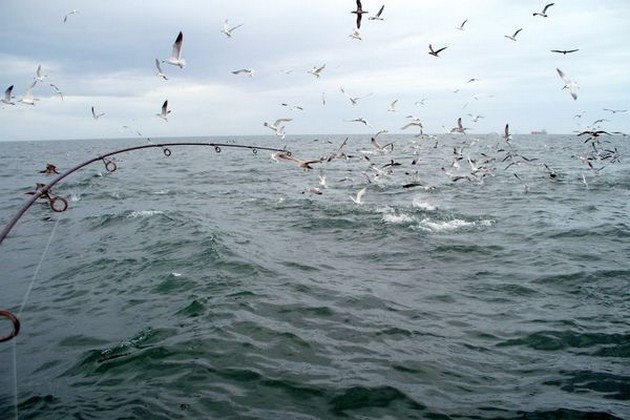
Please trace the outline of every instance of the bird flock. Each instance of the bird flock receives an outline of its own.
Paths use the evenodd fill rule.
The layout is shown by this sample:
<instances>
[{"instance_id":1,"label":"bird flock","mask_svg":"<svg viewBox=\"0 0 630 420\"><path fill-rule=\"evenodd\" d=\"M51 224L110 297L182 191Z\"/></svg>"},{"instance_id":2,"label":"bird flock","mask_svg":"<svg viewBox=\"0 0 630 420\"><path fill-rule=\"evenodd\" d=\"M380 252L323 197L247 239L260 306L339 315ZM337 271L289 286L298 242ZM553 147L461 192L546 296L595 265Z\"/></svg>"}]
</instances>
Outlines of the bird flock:
<instances>
[{"instance_id":1,"label":"bird flock","mask_svg":"<svg viewBox=\"0 0 630 420\"><path fill-rule=\"evenodd\" d=\"M501 156L464 156L467 142L463 138L459 146L453 147L453 161L442 168L442 172L453 181L465 180L480 183L496 169L496 162L505 163L505 169L523 165L534 165L535 159L517 153L509 127L506 122L502 137L503 144L497 149ZM590 147L582 157L582 161L592 170L599 172L606 165L598 167L596 162L613 163L620 160L619 152L613 147L602 146L602 138L614 135L626 135L622 133L606 131L600 126L606 120L601 118L577 133ZM358 157L344 151L345 141L336 152L314 159L299 159L285 152L273 155L274 160L295 163L297 167L308 171L314 169L315 165L340 159L345 160L356 157L368 162L370 172L366 172L365 179L370 183L391 173L400 163L392 160L381 165L371 161L368 154L363 154ZM387 11L384 4L371 3L369 9L375 13L365 10L361 0L354 0L354 9L345 11L352 15L352 32L348 37L357 42L364 40L360 31L365 27L364 14L371 26L387 19ZM183 55L185 42L184 31L179 31L175 36L168 58L154 58L155 76L168 84L171 65L184 72L187 64ZM43 85L48 76L39 64L32 81L27 84L20 100L15 101L14 85L7 87L0 101L6 105L26 104L33 107L38 101L33 92L37 85ZM425 134L423 119L414 115L407 115L399 129L417 131L411 146L415 154L411 162L416 165L418 158L417 154L422 142L438 147L438 136ZM343 121L376 130L369 140L370 153L380 156L392 153L396 146L392 143L381 146L378 141L379 136L388 134L388 129L377 129L362 116ZM275 136L284 141L287 135L286 127L294 118L280 117L271 122L265 121L262 125L270 129ZM579 84L560 69L556 68L556 72L562 83L559 87L567 91L574 101L578 100ZM358 108L362 100L371 96L372 92L357 94L341 86L339 90L352 108ZM233 25L226 18L219 32L228 40L238 35L245 22ZM470 128L465 126L463 119L459 116L452 127L445 127L445 133L466 137ZM553 20L554 3L549 3L532 13L533 18ZM448 46L428 43L428 54L438 60L449 53ZM325 78L327 63L318 63L305 72L316 79ZM167 123L171 113L169 98L165 98L155 115ZM239 68L231 71L234 76L254 77L256 73L253 68ZM74 9L63 15L62 24L67 24L70 20L80 18L78 10ZM554 54L568 55L579 53L579 48L549 50ZM474 22L465 19L453 27L459 31L466 31ZM520 27L511 34L503 35L507 39L516 43L524 29ZM282 106L291 111L304 111L303 105L284 102ZM363 203L366 187L350 198L358 205ZM399 99L395 99L384 107L385 112L396 113ZM91 106L91 116L95 120L105 117L106 113ZM460 162L466 164L470 170L465 175L453 174L452 170L461 168ZM543 168L552 179L558 174L545 163L535 164ZM63 101L63 93L54 83L47 84ZM483 115L467 114L473 123L483 119ZM317 187L308 187L305 191L319 195L323 192ZM603 108L612 114L623 113L625 109ZM141 132L127 125L122 127L142 137ZM407 188L422 185L414 181L402 184ZM322 91L321 104L326 106L326 94ZM479 79L472 77L465 83L476 83ZM424 105L426 98L414 103L420 106ZM583 114L577 114L574 119L581 119ZM397 6L393 3L388 8Z\"/></svg>"}]
</instances>

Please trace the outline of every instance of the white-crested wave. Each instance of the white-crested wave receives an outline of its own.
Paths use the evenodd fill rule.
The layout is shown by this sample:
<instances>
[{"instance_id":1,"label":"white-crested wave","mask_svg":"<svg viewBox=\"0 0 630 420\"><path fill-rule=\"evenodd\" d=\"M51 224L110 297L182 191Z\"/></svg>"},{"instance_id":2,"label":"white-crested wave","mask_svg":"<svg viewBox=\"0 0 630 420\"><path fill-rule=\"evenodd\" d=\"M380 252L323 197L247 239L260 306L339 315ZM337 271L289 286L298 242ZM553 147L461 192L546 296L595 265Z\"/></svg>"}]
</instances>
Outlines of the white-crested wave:
<instances>
[{"instance_id":1,"label":"white-crested wave","mask_svg":"<svg viewBox=\"0 0 630 420\"><path fill-rule=\"evenodd\" d=\"M148 217L161 214L164 214L164 212L159 210L141 210L139 211L133 211L126 217L129 218Z\"/></svg>"}]
</instances>

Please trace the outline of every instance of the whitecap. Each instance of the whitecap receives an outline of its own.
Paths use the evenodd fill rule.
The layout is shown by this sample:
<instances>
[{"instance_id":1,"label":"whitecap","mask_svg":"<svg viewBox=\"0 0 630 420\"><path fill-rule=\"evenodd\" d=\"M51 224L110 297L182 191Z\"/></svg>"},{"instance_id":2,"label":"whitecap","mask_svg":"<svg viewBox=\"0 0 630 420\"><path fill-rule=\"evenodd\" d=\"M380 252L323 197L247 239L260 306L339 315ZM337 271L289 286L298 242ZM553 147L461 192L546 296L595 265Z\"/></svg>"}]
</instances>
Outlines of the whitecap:
<instances>
[{"instance_id":1,"label":"whitecap","mask_svg":"<svg viewBox=\"0 0 630 420\"><path fill-rule=\"evenodd\" d=\"M420 221L419 228L435 232L454 231L459 229L464 228L475 226L476 223L460 219L455 219L448 221L440 221L434 222L427 218Z\"/></svg>"},{"instance_id":2,"label":"whitecap","mask_svg":"<svg viewBox=\"0 0 630 420\"><path fill-rule=\"evenodd\" d=\"M138 211L134 211L130 213L127 217L127 218L148 217L160 214L162 214L165 212L158 210L142 210Z\"/></svg>"},{"instance_id":3,"label":"whitecap","mask_svg":"<svg viewBox=\"0 0 630 420\"><path fill-rule=\"evenodd\" d=\"M437 210L437 206L434 205L426 201L422 200L422 198L418 196L415 196L412 202L413 207L419 208L426 211L433 211Z\"/></svg>"},{"instance_id":4,"label":"whitecap","mask_svg":"<svg viewBox=\"0 0 630 420\"><path fill-rule=\"evenodd\" d=\"M402 213L403 214L390 213L386 213L382 215L382 220L387 223L396 224L412 223L416 220L415 218L409 215Z\"/></svg>"}]
</instances>

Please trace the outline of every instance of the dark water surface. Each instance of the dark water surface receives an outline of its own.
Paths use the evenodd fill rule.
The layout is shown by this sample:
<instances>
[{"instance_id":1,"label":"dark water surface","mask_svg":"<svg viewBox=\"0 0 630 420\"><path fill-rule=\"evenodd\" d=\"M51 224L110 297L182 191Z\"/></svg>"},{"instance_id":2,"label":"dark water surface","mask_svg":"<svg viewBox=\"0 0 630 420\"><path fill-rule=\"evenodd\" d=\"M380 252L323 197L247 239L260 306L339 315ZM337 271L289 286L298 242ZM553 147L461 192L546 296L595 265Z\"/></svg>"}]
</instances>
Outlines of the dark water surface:
<instances>
[{"instance_id":1,"label":"dark water surface","mask_svg":"<svg viewBox=\"0 0 630 420\"><path fill-rule=\"evenodd\" d=\"M70 209L58 214L37 202L0 247L1 278L0 307L21 313L22 332L13 343L0 343L0 418L158 418L287 419L332 418L630 418L630 168L627 162L628 140L616 135L593 146L574 136L515 136L509 146L499 136L443 135L431 140L391 135L378 141L395 143L393 152L378 153L364 136L351 136L343 151L356 157L321 163L308 172L287 161L274 162L268 151L175 147L170 158L155 148L117 156L118 171L110 173L98 162L64 179L53 191L70 199ZM3 226L28 198L23 193L53 179L37 173L49 161L63 170L103 153L140 144L138 140L4 143L0 155L0 222ZM336 152L345 136L305 136L285 139L294 157L308 160ZM282 147L277 138L263 137L213 138L209 141ZM367 185L362 205L354 204L349 197ZM471 165L484 166L488 176L473 178ZM324 194L303 193L308 187L319 187ZM453 181L446 172L471 178ZM326 177L328 188L319 185L318 174ZM454 167L454 149L461 158ZM401 166L382 167L393 160ZM416 181L423 186L401 187Z\"/></svg>"}]
</instances>

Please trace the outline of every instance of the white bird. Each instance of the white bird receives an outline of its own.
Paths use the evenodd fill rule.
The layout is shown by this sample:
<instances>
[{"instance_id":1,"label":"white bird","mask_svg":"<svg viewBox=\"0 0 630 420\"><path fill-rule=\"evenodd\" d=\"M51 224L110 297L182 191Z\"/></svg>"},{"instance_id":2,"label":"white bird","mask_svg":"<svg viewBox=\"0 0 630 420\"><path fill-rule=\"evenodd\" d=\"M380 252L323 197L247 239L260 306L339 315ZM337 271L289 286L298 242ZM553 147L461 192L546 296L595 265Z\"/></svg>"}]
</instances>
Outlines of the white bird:
<instances>
[{"instance_id":1,"label":"white bird","mask_svg":"<svg viewBox=\"0 0 630 420\"><path fill-rule=\"evenodd\" d=\"M35 105L35 101L39 100L38 99L33 97L32 90L35 85L36 85L37 81L34 81L30 86L29 85L23 95L22 99L18 101L28 105Z\"/></svg>"},{"instance_id":2,"label":"white bird","mask_svg":"<svg viewBox=\"0 0 630 420\"><path fill-rule=\"evenodd\" d=\"M76 9L74 9L70 11L64 16L63 20L64 24L67 20L69 16L79 13L80 12Z\"/></svg>"},{"instance_id":3,"label":"white bird","mask_svg":"<svg viewBox=\"0 0 630 420\"><path fill-rule=\"evenodd\" d=\"M373 126L368 123L363 117L359 117L351 120L346 120L346 122L359 122L371 128L373 128Z\"/></svg>"},{"instance_id":4,"label":"white bird","mask_svg":"<svg viewBox=\"0 0 630 420\"><path fill-rule=\"evenodd\" d=\"M160 62L156 57L155 61L155 65L157 69L157 71L156 76L161 77L165 80L168 80L168 78L166 74L164 74L160 64Z\"/></svg>"},{"instance_id":5,"label":"white bird","mask_svg":"<svg viewBox=\"0 0 630 420\"><path fill-rule=\"evenodd\" d=\"M351 103L353 105L357 105L359 100L370 96L373 94L371 93L370 93L361 97L353 97L346 93L344 89L342 88L340 88L341 91L347 98Z\"/></svg>"},{"instance_id":6,"label":"white bird","mask_svg":"<svg viewBox=\"0 0 630 420\"><path fill-rule=\"evenodd\" d=\"M467 19L463 21L459 27L457 27L457 29L463 31L464 29L465 31L464 26L467 22Z\"/></svg>"},{"instance_id":7,"label":"white bird","mask_svg":"<svg viewBox=\"0 0 630 420\"><path fill-rule=\"evenodd\" d=\"M51 83L49 85L54 89L56 93L60 95L61 99L64 100L63 95L63 94L59 88L55 85Z\"/></svg>"},{"instance_id":8,"label":"white bird","mask_svg":"<svg viewBox=\"0 0 630 420\"><path fill-rule=\"evenodd\" d=\"M95 109L93 105L91 108L92 117L96 120L97 120L104 115L105 115L105 113L101 113L97 114L95 111Z\"/></svg>"},{"instance_id":9,"label":"white bird","mask_svg":"<svg viewBox=\"0 0 630 420\"><path fill-rule=\"evenodd\" d=\"M319 67L315 66L310 70L307 73L313 74L315 77L319 78L321 74L320 73L325 69L326 65L327 64L323 64L323 65Z\"/></svg>"},{"instance_id":10,"label":"white bird","mask_svg":"<svg viewBox=\"0 0 630 420\"><path fill-rule=\"evenodd\" d=\"M36 72L35 80L38 82L42 82L47 75L44 75L40 64L37 69Z\"/></svg>"},{"instance_id":11,"label":"white bird","mask_svg":"<svg viewBox=\"0 0 630 420\"><path fill-rule=\"evenodd\" d=\"M231 38L233 36L232 32L238 28L244 25L245 24L241 24L231 27L230 27L228 23L228 19L225 19L224 23L223 28L220 32L225 34L227 38Z\"/></svg>"},{"instance_id":12,"label":"white bird","mask_svg":"<svg viewBox=\"0 0 630 420\"><path fill-rule=\"evenodd\" d=\"M358 40L362 40L362 38L359 31L355 29L352 34L351 34L347 37Z\"/></svg>"},{"instance_id":13,"label":"white bird","mask_svg":"<svg viewBox=\"0 0 630 420\"><path fill-rule=\"evenodd\" d=\"M8 105L15 105L15 103L12 99L12 91L14 87L14 85L10 85L6 90L5 89L4 96L0 101L1 102Z\"/></svg>"},{"instance_id":14,"label":"white bird","mask_svg":"<svg viewBox=\"0 0 630 420\"><path fill-rule=\"evenodd\" d=\"M356 204L361 204L363 203L362 199L366 191L367 187L365 187L363 188L357 192L356 197L354 196L350 196L351 200Z\"/></svg>"},{"instance_id":15,"label":"white bird","mask_svg":"<svg viewBox=\"0 0 630 420\"><path fill-rule=\"evenodd\" d=\"M170 112L172 111L168 110L168 100L165 100L161 108L161 112L157 114L156 115L161 118L165 121L169 121L167 119L168 114L172 113Z\"/></svg>"},{"instance_id":16,"label":"white bird","mask_svg":"<svg viewBox=\"0 0 630 420\"><path fill-rule=\"evenodd\" d=\"M546 5L542 11L543 12L537 12L533 13L533 17L534 16L548 17L548 15L546 13L547 9L552 6L554 5L554 3L550 3Z\"/></svg>"},{"instance_id":17,"label":"white bird","mask_svg":"<svg viewBox=\"0 0 630 420\"><path fill-rule=\"evenodd\" d=\"M319 179L319 185L323 187L324 188L328 188L327 180L325 175L318 175Z\"/></svg>"},{"instance_id":18,"label":"white bird","mask_svg":"<svg viewBox=\"0 0 630 420\"><path fill-rule=\"evenodd\" d=\"M519 29L515 31L513 35L505 35L503 36L513 41L516 41L516 37L523 29L524 28L519 28Z\"/></svg>"},{"instance_id":19,"label":"white bird","mask_svg":"<svg viewBox=\"0 0 630 420\"><path fill-rule=\"evenodd\" d=\"M284 123L286 123L292 121L292 118L280 118L275 121L275 122L271 124L267 122L262 123L264 126L270 128L275 134L283 139L284 139L286 134L284 130Z\"/></svg>"},{"instance_id":20,"label":"white bird","mask_svg":"<svg viewBox=\"0 0 630 420\"><path fill-rule=\"evenodd\" d=\"M172 50L171 56L165 62L179 67L183 69L186 64L185 59L181 59L181 55L183 43L183 33L180 31L173 45Z\"/></svg>"},{"instance_id":21,"label":"white bird","mask_svg":"<svg viewBox=\"0 0 630 420\"><path fill-rule=\"evenodd\" d=\"M255 72L253 69L249 68L241 68L243 69L236 70L231 72L231 73L236 75L240 74L244 74L250 77L252 77L253 76Z\"/></svg>"},{"instance_id":22,"label":"white bird","mask_svg":"<svg viewBox=\"0 0 630 420\"><path fill-rule=\"evenodd\" d=\"M568 89L570 93L574 100L577 100L577 92L579 88L579 87L576 83L571 80L558 68L556 69L560 77L564 83L565 84L563 88L564 89Z\"/></svg>"},{"instance_id":23,"label":"white bird","mask_svg":"<svg viewBox=\"0 0 630 420\"><path fill-rule=\"evenodd\" d=\"M384 20L381 16L382 13L384 9L384 5L382 5L378 12L377 12L375 16L372 16L368 17L368 20Z\"/></svg>"},{"instance_id":24,"label":"white bird","mask_svg":"<svg viewBox=\"0 0 630 420\"><path fill-rule=\"evenodd\" d=\"M396 99L390 104L389 105L387 111L390 112L396 112L396 108L395 108L398 101L398 99Z\"/></svg>"},{"instance_id":25,"label":"white bird","mask_svg":"<svg viewBox=\"0 0 630 420\"><path fill-rule=\"evenodd\" d=\"M510 133L509 132L509 124L506 124L504 130L504 136L505 141L509 143L509 142L512 138Z\"/></svg>"},{"instance_id":26,"label":"white bird","mask_svg":"<svg viewBox=\"0 0 630 420\"><path fill-rule=\"evenodd\" d=\"M460 116L457 121L457 127L451 129L450 132L453 133L461 133L465 134L465 131L469 128L464 128L462 124L462 120Z\"/></svg>"}]
</instances>

